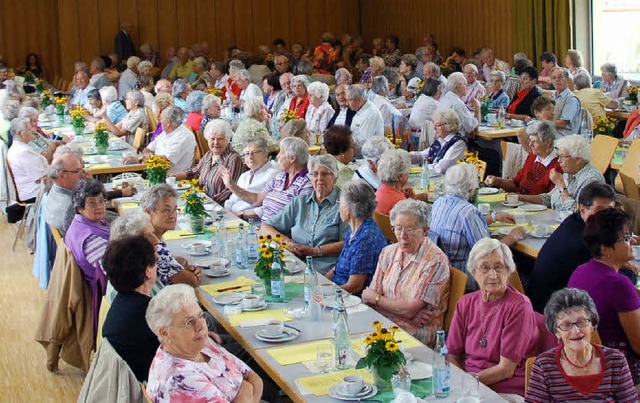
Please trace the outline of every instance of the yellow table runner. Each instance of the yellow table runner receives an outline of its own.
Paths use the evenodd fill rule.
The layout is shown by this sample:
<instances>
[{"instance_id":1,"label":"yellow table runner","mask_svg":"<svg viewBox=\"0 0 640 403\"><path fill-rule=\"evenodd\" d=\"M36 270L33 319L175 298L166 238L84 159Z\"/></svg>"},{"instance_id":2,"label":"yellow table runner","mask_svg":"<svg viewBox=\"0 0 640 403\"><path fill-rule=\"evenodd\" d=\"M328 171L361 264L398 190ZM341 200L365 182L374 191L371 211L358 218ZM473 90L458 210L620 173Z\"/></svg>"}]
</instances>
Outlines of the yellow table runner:
<instances>
[{"instance_id":1,"label":"yellow table runner","mask_svg":"<svg viewBox=\"0 0 640 403\"><path fill-rule=\"evenodd\" d=\"M409 173L412 174L418 174L422 173L422 168L420 167L411 167Z\"/></svg>"},{"instance_id":2,"label":"yellow table runner","mask_svg":"<svg viewBox=\"0 0 640 403\"><path fill-rule=\"evenodd\" d=\"M249 288L257 282L255 280L248 278L244 276L239 277L230 281L220 283L204 285L200 287L209 294L213 296L220 295L228 291L226 291L220 292L216 290L224 289L232 287L240 286L244 288ZM242 291L242 289L234 289L227 292L235 292Z\"/></svg>"},{"instance_id":3,"label":"yellow table runner","mask_svg":"<svg viewBox=\"0 0 640 403\"><path fill-rule=\"evenodd\" d=\"M111 166L110 164L106 163L101 163L99 164L91 164L86 166L87 169L101 169L110 168Z\"/></svg>"},{"instance_id":4,"label":"yellow table runner","mask_svg":"<svg viewBox=\"0 0 640 403\"><path fill-rule=\"evenodd\" d=\"M493 203L505 201L506 193L495 193L497 194L483 195L479 195L478 198L478 202L485 203Z\"/></svg>"},{"instance_id":5,"label":"yellow table runner","mask_svg":"<svg viewBox=\"0 0 640 403\"><path fill-rule=\"evenodd\" d=\"M175 240L186 239L197 236L193 235L191 230L173 230L165 233L163 237L166 240Z\"/></svg>"},{"instance_id":6,"label":"yellow table runner","mask_svg":"<svg viewBox=\"0 0 640 403\"><path fill-rule=\"evenodd\" d=\"M281 307L277 309L269 309L258 311L247 312L243 312L238 314L232 314L228 315L228 319L230 324L235 327L240 325L244 322L249 322L267 319L283 321L283 322L292 321L292 317L286 316L283 312ZM243 289L238 290L233 291L243 291Z\"/></svg>"},{"instance_id":7,"label":"yellow table runner","mask_svg":"<svg viewBox=\"0 0 640 403\"><path fill-rule=\"evenodd\" d=\"M120 204L121 208L126 209L131 209L140 207L140 203L138 202L125 202Z\"/></svg>"},{"instance_id":8,"label":"yellow table runner","mask_svg":"<svg viewBox=\"0 0 640 403\"><path fill-rule=\"evenodd\" d=\"M297 382L316 396L320 396L327 395L331 387L342 382L345 376L354 375L361 375L366 383L374 383L373 375L369 370L365 369L355 370L357 369L349 369L347 370L333 372L307 377L297 379L296 382Z\"/></svg>"}]
</instances>

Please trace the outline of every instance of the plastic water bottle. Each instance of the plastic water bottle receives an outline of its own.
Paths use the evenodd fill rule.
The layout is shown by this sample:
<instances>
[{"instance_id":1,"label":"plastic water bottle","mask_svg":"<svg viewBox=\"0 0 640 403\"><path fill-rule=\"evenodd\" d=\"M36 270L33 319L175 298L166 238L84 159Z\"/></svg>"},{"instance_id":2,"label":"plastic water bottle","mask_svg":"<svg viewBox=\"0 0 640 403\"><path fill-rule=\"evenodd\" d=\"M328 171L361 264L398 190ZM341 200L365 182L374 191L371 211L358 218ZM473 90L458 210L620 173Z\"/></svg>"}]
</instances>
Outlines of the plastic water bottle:
<instances>
[{"instance_id":1,"label":"plastic water bottle","mask_svg":"<svg viewBox=\"0 0 640 403\"><path fill-rule=\"evenodd\" d=\"M247 268L247 260L246 245L246 241L244 235L244 225L240 222L238 232L236 236L235 252L236 258L236 264L239 269L243 269Z\"/></svg>"},{"instance_id":2,"label":"plastic water bottle","mask_svg":"<svg viewBox=\"0 0 640 403\"><path fill-rule=\"evenodd\" d=\"M306 264L304 274L304 295L305 305L308 306L312 298L313 291L317 289L318 285L318 280L317 273L313 266L313 257L307 255L306 260Z\"/></svg>"},{"instance_id":3,"label":"plastic water bottle","mask_svg":"<svg viewBox=\"0 0 640 403\"><path fill-rule=\"evenodd\" d=\"M581 127L580 132L587 141L587 142L591 143L592 139L592 127L587 123L589 123L587 118L583 118L581 122Z\"/></svg>"},{"instance_id":4,"label":"plastic water bottle","mask_svg":"<svg viewBox=\"0 0 640 403\"><path fill-rule=\"evenodd\" d=\"M500 129L504 129L506 124L505 119L506 121L506 116L504 106L500 106L497 117L498 124Z\"/></svg>"},{"instance_id":5,"label":"plastic water bottle","mask_svg":"<svg viewBox=\"0 0 640 403\"><path fill-rule=\"evenodd\" d=\"M421 188L423 191L427 191L428 189L429 176L428 161L424 160L422 164L421 177Z\"/></svg>"},{"instance_id":6,"label":"plastic water bottle","mask_svg":"<svg viewBox=\"0 0 640 403\"><path fill-rule=\"evenodd\" d=\"M436 333L436 342L433 360L433 389L436 397L441 398L449 396L450 392L450 363L447 357L448 352L445 341L445 332L439 329Z\"/></svg>"},{"instance_id":7,"label":"plastic water bottle","mask_svg":"<svg viewBox=\"0 0 640 403\"><path fill-rule=\"evenodd\" d=\"M271 293L272 297L278 299L282 299L285 297L284 288L284 281L282 269L280 264L278 260L274 258L271 269Z\"/></svg>"},{"instance_id":8,"label":"plastic water bottle","mask_svg":"<svg viewBox=\"0 0 640 403\"><path fill-rule=\"evenodd\" d=\"M258 259L258 239L256 231L252 220L249 220L249 227L246 236L246 246L247 260L249 265L255 265Z\"/></svg>"},{"instance_id":9,"label":"plastic water bottle","mask_svg":"<svg viewBox=\"0 0 640 403\"><path fill-rule=\"evenodd\" d=\"M333 322L333 333L335 365L336 369L340 370L349 368L349 361L351 350L351 341L349 327L347 321L346 311L345 310L344 305L337 308L337 315L335 315Z\"/></svg>"}]
</instances>

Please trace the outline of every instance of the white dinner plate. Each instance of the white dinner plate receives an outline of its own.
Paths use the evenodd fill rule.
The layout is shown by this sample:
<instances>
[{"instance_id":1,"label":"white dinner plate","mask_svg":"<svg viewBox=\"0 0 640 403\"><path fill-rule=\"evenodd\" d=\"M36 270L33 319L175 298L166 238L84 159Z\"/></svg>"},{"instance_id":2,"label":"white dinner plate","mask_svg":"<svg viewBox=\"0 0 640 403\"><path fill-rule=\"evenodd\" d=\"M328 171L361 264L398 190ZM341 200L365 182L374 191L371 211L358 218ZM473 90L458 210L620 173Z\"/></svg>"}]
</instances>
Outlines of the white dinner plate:
<instances>
[{"instance_id":1,"label":"white dinner plate","mask_svg":"<svg viewBox=\"0 0 640 403\"><path fill-rule=\"evenodd\" d=\"M179 191L190 189L193 186L189 184L187 185L180 185L176 184L174 187L173 185L174 189L175 189Z\"/></svg>"},{"instance_id":2,"label":"white dinner plate","mask_svg":"<svg viewBox=\"0 0 640 403\"><path fill-rule=\"evenodd\" d=\"M406 364L406 368L410 375L412 380L418 380L430 378L432 377L432 365L419 361L412 361Z\"/></svg>"},{"instance_id":3,"label":"white dinner plate","mask_svg":"<svg viewBox=\"0 0 640 403\"><path fill-rule=\"evenodd\" d=\"M212 252L211 248L207 247L205 251L201 252L196 252L190 249L187 250L187 254L191 255L192 256L204 256L209 254Z\"/></svg>"},{"instance_id":4,"label":"white dinner plate","mask_svg":"<svg viewBox=\"0 0 640 403\"><path fill-rule=\"evenodd\" d=\"M553 231L553 229L551 229L547 234L541 235L536 234L533 230L529 231L527 231L527 234L535 238L541 238L539 239L549 238Z\"/></svg>"},{"instance_id":5,"label":"white dinner plate","mask_svg":"<svg viewBox=\"0 0 640 403\"><path fill-rule=\"evenodd\" d=\"M351 308L356 306L360 304L362 302L361 298L358 297L353 295L346 295L348 296L344 296L343 300L344 300L345 309Z\"/></svg>"},{"instance_id":6,"label":"white dinner plate","mask_svg":"<svg viewBox=\"0 0 640 403\"><path fill-rule=\"evenodd\" d=\"M285 331L281 337L275 338L269 336L265 337L264 333L264 329L259 330L255 333L255 337L259 340L269 343L280 343L292 340L298 337L299 333L297 330L289 328L285 328Z\"/></svg>"},{"instance_id":7,"label":"white dinner plate","mask_svg":"<svg viewBox=\"0 0 640 403\"><path fill-rule=\"evenodd\" d=\"M502 202L503 206L508 207L516 207L520 206L524 204L524 202L520 201L515 202L517 203L509 203L505 201Z\"/></svg>"},{"instance_id":8,"label":"white dinner plate","mask_svg":"<svg viewBox=\"0 0 640 403\"><path fill-rule=\"evenodd\" d=\"M344 390L344 386L341 384L336 385L338 386L335 391L338 395L349 398L353 397L357 397L362 398L360 397L365 396L370 393L371 393L372 387L372 385L370 384L365 383L365 384L361 390L361 391L353 395L348 393Z\"/></svg>"},{"instance_id":9,"label":"white dinner plate","mask_svg":"<svg viewBox=\"0 0 640 403\"><path fill-rule=\"evenodd\" d=\"M182 247L189 250L193 248L193 244L196 243L198 243L205 244L207 248L211 248L212 247L212 243L210 241L202 240L193 240L195 241L190 241L182 243Z\"/></svg>"},{"instance_id":10,"label":"white dinner plate","mask_svg":"<svg viewBox=\"0 0 640 403\"><path fill-rule=\"evenodd\" d=\"M483 187L478 190L480 195L486 195L495 194L499 192L500 191L498 188L490 187Z\"/></svg>"},{"instance_id":11,"label":"white dinner plate","mask_svg":"<svg viewBox=\"0 0 640 403\"><path fill-rule=\"evenodd\" d=\"M519 207L517 207L521 210L528 212L537 212L546 210L548 208L544 205L536 204L527 204Z\"/></svg>"},{"instance_id":12,"label":"white dinner plate","mask_svg":"<svg viewBox=\"0 0 640 403\"><path fill-rule=\"evenodd\" d=\"M363 400L367 399L376 395L378 391L376 386L368 384L371 388L367 394L363 395L347 396L339 392L343 384L337 384L332 386L329 391L329 395L335 398L340 400L351 401L356 401Z\"/></svg>"},{"instance_id":13,"label":"white dinner plate","mask_svg":"<svg viewBox=\"0 0 640 403\"><path fill-rule=\"evenodd\" d=\"M245 295L244 293L230 292L232 293L227 293L221 294L214 296L212 296L212 300L216 303L221 305L225 305L236 304L240 303Z\"/></svg>"}]
</instances>

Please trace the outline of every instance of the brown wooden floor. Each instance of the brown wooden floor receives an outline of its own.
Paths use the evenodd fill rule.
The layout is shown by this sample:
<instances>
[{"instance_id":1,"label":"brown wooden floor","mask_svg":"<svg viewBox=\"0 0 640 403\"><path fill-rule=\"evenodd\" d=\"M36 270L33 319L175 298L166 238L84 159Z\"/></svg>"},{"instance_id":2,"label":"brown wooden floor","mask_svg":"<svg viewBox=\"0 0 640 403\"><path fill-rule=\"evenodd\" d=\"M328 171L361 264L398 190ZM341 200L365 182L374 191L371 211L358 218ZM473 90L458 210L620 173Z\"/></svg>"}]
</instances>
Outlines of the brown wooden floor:
<instances>
[{"instance_id":1,"label":"brown wooden floor","mask_svg":"<svg viewBox=\"0 0 640 403\"><path fill-rule=\"evenodd\" d=\"M33 259L24 245L24 240L19 240L15 253L10 250L17 228L17 224L8 224L4 215L0 216L0 402L75 402L82 385L84 373L61 362L59 374L50 374L45 367L45 353L40 344L34 341L35 330L45 296L45 291L39 288L37 280L31 273Z\"/></svg>"}]
</instances>

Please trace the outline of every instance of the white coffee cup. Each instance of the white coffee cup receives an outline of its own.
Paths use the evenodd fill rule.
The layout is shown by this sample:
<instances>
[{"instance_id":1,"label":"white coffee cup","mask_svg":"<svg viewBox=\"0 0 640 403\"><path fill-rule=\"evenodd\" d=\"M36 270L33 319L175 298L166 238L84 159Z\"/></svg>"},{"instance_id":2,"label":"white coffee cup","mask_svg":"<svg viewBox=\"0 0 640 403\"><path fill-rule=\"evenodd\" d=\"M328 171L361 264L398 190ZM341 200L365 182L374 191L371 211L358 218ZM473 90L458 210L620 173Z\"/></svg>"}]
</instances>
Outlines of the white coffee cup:
<instances>
[{"instance_id":1,"label":"white coffee cup","mask_svg":"<svg viewBox=\"0 0 640 403\"><path fill-rule=\"evenodd\" d=\"M212 264L209 267L210 273L214 275L221 275L225 273L226 273L226 269L224 265L220 265Z\"/></svg>"},{"instance_id":2,"label":"white coffee cup","mask_svg":"<svg viewBox=\"0 0 640 403\"><path fill-rule=\"evenodd\" d=\"M478 206L479 211L484 215L490 214L491 210L491 205L488 203L479 203Z\"/></svg>"},{"instance_id":3,"label":"white coffee cup","mask_svg":"<svg viewBox=\"0 0 640 403\"><path fill-rule=\"evenodd\" d=\"M245 308L255 308L259 306L260 306L260 300L258 296L254 295L247 295L243 297L242 302L242 307Z\"/></svg>"},{"instance_id":4,"label":"white coffee cup","mask_svg":"<svg viewBox=\"0 0 640 403\"><path fill-rule=\"evenodd\" d=\"M537 236L545 236L549 234L550 230L550 228L546 225L539 225L535 227L534 232Z\"/></svg>"},{"instance_id":5,"label":"white coffee cup","mask_svg":"<svg viewBox=\"0 0 640 403\"><path fill-rule=\"evenodd\" d=\"M193 242L191 246L193 252L198 253L203 253L207 251L207 244L202 242Z\"/></svg>"},{"instance_id":6,"label":"white coffee cup","mask_svg":"<svg viewBox=\"0 0 640 403\"><path fill-rule=\"evenodd\" d=\"M355 395L361 391L364 386L364 380L362 376L358 375L350 375L343 378L342 387L342 391L346 394L351 395Z\"/></svg>"},{"instance_id":7,"label":"white coffee cup","mask_svg":"<svg viewBox=\"0 0 640 403\"><path fill-rule=\"evenodd\" d=\"M177 181L175 177L167 177L166 179L166 183L172 186L176 185Z\"/></svg>"},{"instance_id":8,"label":"white coffee cup","mask_svg":"<svg viewBox=\"0 0 640 403\"><path fill-rule=\"evenodd\" d=\"M497 122L497 115L494 113L490 113L486 115L486 119L487 123L492 124Z\"/></svg>"},{"instance_id":9,"label":"white coffee cup","mask_svg":"<svg viewBox=\"0 0 640 403\"><path fill-rule=\"evenodd\" d=\"M266 325L265 330L265 334L269 335L270 336L278 336L282 334L284 330L284 322L280 321L273 320Z\"/></svg>"},{"instance_id":10,"label":"white coffee cup","mask_svg":"<svg viewBox=\"0 0 640 403\"><path fill-rule=\"evenodd\" d=\"M517 204L518 200L518 195L514 194L510 194L506 196L506 201L507 203L512 205Z\"/></svg>"}]
</instances>

